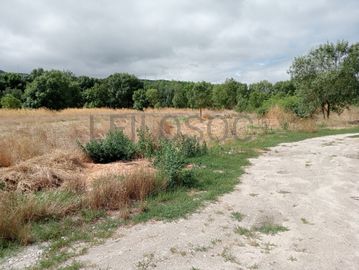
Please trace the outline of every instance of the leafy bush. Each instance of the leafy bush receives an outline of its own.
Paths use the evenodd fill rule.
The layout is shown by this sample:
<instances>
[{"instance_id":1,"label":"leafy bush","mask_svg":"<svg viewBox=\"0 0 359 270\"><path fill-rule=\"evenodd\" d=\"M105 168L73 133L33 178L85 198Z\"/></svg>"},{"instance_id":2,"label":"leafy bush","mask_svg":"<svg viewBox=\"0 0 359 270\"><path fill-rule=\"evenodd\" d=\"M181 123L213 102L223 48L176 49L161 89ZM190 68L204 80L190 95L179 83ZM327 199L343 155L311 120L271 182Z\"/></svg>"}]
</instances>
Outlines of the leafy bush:
<instances>
[{"instance_id":1,"label":"leafy bush","mask_svg":"<svg viewBox=\"0 0 359 270\"><path fill-rule=\"evenodd\" d=\"M138 130L137 131L138 138L137 147L138 154L143 157L148 158L152 157L157 147L156 143L154 141L152 134L148 128L149 127L145 127Z\"/></svg>"},{"instance_id":2,"label":"leafy bush","mask_svg":"<svg viewBox=\"0 0 359 270\"><path fill-rule=\"evenodd\" d=\"M93 161L99 163L107 163L120 160L129 160L133 158L136 152L134 143L120 130L116 129L117 130L110 131L104 139L96 139L92 140L86 144L83 148Z\"/></svg>"},{"instance_id":3,"label":"leafy bush","mask_svg":"<svg viewBox=\"0 0 359 270\"><path fill-rule=\"evenodd\" d=\"M186 136L181 134L174 139L174 142L176 146L179 150L186 158L198 156L206 153L207 151L207 146L205 142L201 144L197 137L193 136L194 137Z\"/></svg>"},{"instance_id":4,"label":"leafy bush","mask_svg":"<svg viewBox=\"0 0 359 270\"><path fill-rule=\"evenodd\" d=\"M163 140L160 144L160 148L157 152L155 157L154 164L166 178L168 182L168 186L171 188L181 185L180 173L185 164L185 158L182 154L175 146L170 140Z\"/></svg>"},{"instance_id":5,"label":"leafy bush","mask_svg":"<svg viewBox=\"0 0 359 270\"><path fill-rule=\"evenodd\" d=\"M0 103L2 108L15 109L21 108L21 101L17 98L11 94L6 94L1 98Z\"/></svg>"},{"instance_id":6,"label":"leafy bush","mask_svg":"<svg viewBox=\"0 0 359 270\"><path fill-rule=\"evenodd\" d=\"M297 115L297 116L302 117L306 116L305 113L302 108L300 98L296 96L290 96L277 95L273 96L269 99L264 101L262 105L256 111L259 115L263 115L267 113L269 109L277 105L278 106L284 109L285 111L292 112Z\"/></svg>"},{"instance_id":7,"label":"leafy bush","mask_svg":"<svg viewBox=\"0 0 359 270\"><path fill-rule=\"evenodd\" d=\"M187 187L194 187L198 184L198 180L195 176L192 170L186 169L182 169L179 174L179 178L180 182L181 185Z\"/></svg>"},{"instance_id":8,"label":"leafy bush","mask_svg":"<svg viewBox=\"0 0 359 270\"><path fill-rule=\"evenodd\" d=\"M160 148L157 152L154 162L155 166L160 170L160 174L164 176L167 181L167 187L171 189L180 186L192 187L196 184L196 180L194 176L192 171L184 169L185 164L185 156L175 144L173 141L167 140L162 140L160 146Z\"/></svg>"}]
</instances>

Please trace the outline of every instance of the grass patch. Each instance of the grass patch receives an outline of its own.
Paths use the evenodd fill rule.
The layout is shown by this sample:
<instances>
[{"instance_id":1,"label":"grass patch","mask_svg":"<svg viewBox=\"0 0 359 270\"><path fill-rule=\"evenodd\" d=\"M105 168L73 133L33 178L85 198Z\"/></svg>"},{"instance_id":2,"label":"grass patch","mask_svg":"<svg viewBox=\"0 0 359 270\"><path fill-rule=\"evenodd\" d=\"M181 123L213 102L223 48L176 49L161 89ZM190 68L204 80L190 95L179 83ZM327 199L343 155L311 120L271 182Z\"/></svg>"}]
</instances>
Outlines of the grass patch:
<instances>
[{"instance_id":1,"label":"grass patch","mask_svg":"<svg viewBox=\"0 0 359 270\"><path fill-rule=\"evenodd\" d=\"M288 228L285 227L281 225L275 224L268 222L267 222L258 227L254 228L254 230L264 234L270 235L274 235L280 232L283 232L288 231Z\"/></svg>"},{"instance_id":2,"label":"grass patch","mask_svg":"<svg viewBox=\"0 0 359 270\"><path fill-rule=\"evenodd\" d=\"M242 213L238 212L233 212L231 215L231 217L235 220L239 221L239 222L243 220L244 216Z\"/></svg>"},{"instance_id":3,"label":"grass patch","mask_svg":"<svg viewBox=\"0 0 359 270\"><path fill-rule=\"evenodd\" d=\"M255 231L250 229L245 228L240 226L237 226L234 231L234 232L238 234L246 237L251 238L255 236Z\"/></svg>"}]
</instances>

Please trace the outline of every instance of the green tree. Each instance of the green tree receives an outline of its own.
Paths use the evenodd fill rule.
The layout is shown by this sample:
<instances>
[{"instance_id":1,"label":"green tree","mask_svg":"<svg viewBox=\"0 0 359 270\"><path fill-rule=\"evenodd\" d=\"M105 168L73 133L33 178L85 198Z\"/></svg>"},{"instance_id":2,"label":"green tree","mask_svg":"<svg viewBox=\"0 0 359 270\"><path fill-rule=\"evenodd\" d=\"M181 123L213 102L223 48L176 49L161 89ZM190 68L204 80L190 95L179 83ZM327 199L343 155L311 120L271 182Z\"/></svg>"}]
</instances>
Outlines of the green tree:
<instances>
[{"instance_id":1,"label":"green tree","mask_svg":"<svg viewBox=\"0 0 359 270\"><path fill-rule=\"evenodd\" d=\"M262 106L263 102L269 98L271 93L273 92L273 86L270 82L266 81L260 81L260 82L252 84L249 85L248 92L249 90L247 109L250 111L255 111Z\"/></svg>"},{"instance_id":2,"label":"green tree","mask_svg":"<svg viewBox=\"0 0 359 270\"><path fill-rule=\"evenodd\" d=\"M154 88L151 88L146 90L146 97L149 103L149 106L152 107L160 107L160 95L158 90Z\"/></svg>"},{"instance_id":3,"label":"green tree","mask_svg":"<svg viewBox=\"0 0 359 270\"><path fill-rule=\"evenodd\" d=\"M146 92L144 89L140 89L136 91L135 91L133 95L133 108L138 110L142 110L147 107L148 107L148 101L146 96Z\"/></svg>"},{"instance_id":4,"label":"green tree","mask_svg":"<svg viewBox=\"0 0 359 270\"><path fill-rule=\"evenodd\" d=\"M14 96L10 94L6 94L1 98L0 103L2 108L15 109L21 108L21 101L17 98Z\"/></svg>"},{"instance_id":5,"label":"green tree","mask_svg":"<svg viewBox=\"0 0 359 270\"><path fill-rule=\"evenodd\" d=\"M313 114L320 107L324 118L329 118L331 111L341 113L343 109L352 103L358 95L359 48L358 42L350 46L348 42L344 41L340 41L336 43L327 43L312 50L307 55L295 58L289 71L298 88L297 92L308 115Z\"/></svg>"},{"instance_id":6,"label":"green tree","mask_svg":"<svg viewBox=\"0 0 359 270\"><path fill-rule=\"evenodd\" d=\"M236 106L236 110L240 111L241 112L246 111L248 106L249 92L248 85L244 83L239 83L238 86L237 91L237 95L236 99L237 103Z\"/></svg>"},{"instance_id":7,"label":"green tree","mask_svg":"<svg viewBox=\"0 0 359 270\"><path fill-rule=\"evenodd\" d=\"M235 80L231 78L232 79L228 79L222 84L216 85L213 87L212 96L213 106L219 108L233 109L237 102L236 103L237 97L237 92L239 88L240 83L236 82Z\"/></svg>"},{"instance_id":8,"label":"green tree","mask_svg":"<svg viewBox=\"0 0 359 270\"><path fill-rule=\"evenodd\" d=\"M96 107L109 107L108 103L109 97L108 89L104 83L98 82L100 83L95 83L95 85L91 88L85 90L82 95L85 102L85 107L93 108Z\"/></svg>"},{"instance_id":9,"label":"green tree","mask_svg":"<svg viewBox=\"0 0 359 270\"><path fill-rule=\"evenodd\" d=\"M296 89L294 82L292 80L288 80L286 81L282 81L276 82L273 86L273 90L274 94L289 95L295 95Z\"/></svg>"},{"instance_id":10,"label":"green tree","mask_svg":"<svg viewBox=\"0 0 359 270\"><path fill-rule=\"evenodd\" d=\"M31 82L36 79L36 78L40 76L45 72L43 68L36 68L38 69L33 69L29 75L28 76L28 81Z\"/></svg>"},{"instance_id":11,"label":"green tree","mask_svg":"<svg viewBox=\"0 0 359 270\"><path fill-rule=\"evenodd\" d=\"M132 97L134 92L139 89L143 89L143 83L136 76L125 73L116 73L111 75L105 79L104 84L108 91L108 97L107 106L114 108L133 108L133 102Z\"/></svg>"},{"instance_id":12,"label":"green tree","mask_svg":"<svg viewBox=\"0 0 359 270\"><path fill-rule=\"evenodd\" d=\"M80 91L78 85L75 81L71 73L53 70L54 71L48 71L37 77L26 88L24 95L25 101L24 103L25 107L35 108L46 107L50 109L55 109L55 110L78 106L80 99Z\"/></svg>"},{"instance_id":13,"label":"green tree","mask_svg":"<svg viewBox=\"0 0 359 270\"><path fill-rule=\"evenodd\" d=\"M177 108L184 108L188 107L187 89L183 87L177 89L174 94L172 101L172 105Z\"/></svg>"},{"instance_id":14,"label":"green tree","mask_svg":"<svg viewBox=\"0 0 359 270\"><path fill-rule=\"evenodd\" d=\"M189 104L191 108L196 108L200 110L200 116L202 119L202 109L211 106L211 97L212 85L209 83L202 81L204 82L201 82L195 83L193 87L188 91L188 95L187 96Z\"/></svg>"}]
</instances>

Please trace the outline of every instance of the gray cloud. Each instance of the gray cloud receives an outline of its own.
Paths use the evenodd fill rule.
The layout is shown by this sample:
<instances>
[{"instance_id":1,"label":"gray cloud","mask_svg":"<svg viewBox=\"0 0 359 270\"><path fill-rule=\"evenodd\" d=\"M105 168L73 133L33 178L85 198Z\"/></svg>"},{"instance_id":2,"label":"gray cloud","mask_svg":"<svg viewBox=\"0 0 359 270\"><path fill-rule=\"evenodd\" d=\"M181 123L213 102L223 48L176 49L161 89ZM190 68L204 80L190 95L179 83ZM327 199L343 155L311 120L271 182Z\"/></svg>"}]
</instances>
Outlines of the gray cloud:
<instances>
[{"instance_id":1,"label":"gray cloud","mask_svg":"<svg viewBox=\"0 0 359 270\"><path fill-rule=\"evenodd\" d=\"M287 70L293 58L306 52L312 47L324 42L345 39L355 43L359 35L359 2L355 0L304 0L300 1L264 0L180 0L156 0L150 1L142 0L124 1L120 0L80 1L61 0L5 0L0 2L0 69L10 71L29 72L32 68L39 67L70 70L79 75L83 74L100 77L105 77L114 72L131 72L142 78L158 79L203 80L219 82L230 76L247 83L264 79L275 81L288 78Z\"/></svg>"}]
</instances>

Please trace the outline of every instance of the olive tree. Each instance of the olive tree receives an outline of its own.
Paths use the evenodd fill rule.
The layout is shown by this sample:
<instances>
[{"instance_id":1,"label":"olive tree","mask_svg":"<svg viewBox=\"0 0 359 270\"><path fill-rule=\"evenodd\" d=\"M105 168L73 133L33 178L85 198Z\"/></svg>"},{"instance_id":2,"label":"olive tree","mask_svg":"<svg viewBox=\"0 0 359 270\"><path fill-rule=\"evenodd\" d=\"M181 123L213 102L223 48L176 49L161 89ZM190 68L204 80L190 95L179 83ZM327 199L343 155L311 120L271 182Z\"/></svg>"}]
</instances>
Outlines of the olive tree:
<instances>
[{"instance_id":1,"label":"olive tree","mask_svg":"<svg viewBox=\"0 0 359 270\"><path fill-rule=\"evenodd\" d=\"M351 45L345 41L340 41L336 43L327 43L312 50L306 55L295 58L290 68L289 72L297 87L297 95L301 98L303 110L305 110L307 115L311 115L320 107L324 118L329 118L331 111L341 113L345 107L351 104L354 99L358 96L359 47L358 43Z\"/></svg>"}]
</instances>

